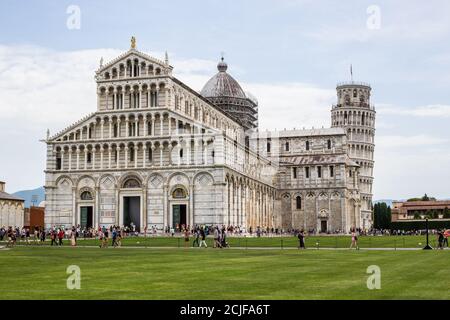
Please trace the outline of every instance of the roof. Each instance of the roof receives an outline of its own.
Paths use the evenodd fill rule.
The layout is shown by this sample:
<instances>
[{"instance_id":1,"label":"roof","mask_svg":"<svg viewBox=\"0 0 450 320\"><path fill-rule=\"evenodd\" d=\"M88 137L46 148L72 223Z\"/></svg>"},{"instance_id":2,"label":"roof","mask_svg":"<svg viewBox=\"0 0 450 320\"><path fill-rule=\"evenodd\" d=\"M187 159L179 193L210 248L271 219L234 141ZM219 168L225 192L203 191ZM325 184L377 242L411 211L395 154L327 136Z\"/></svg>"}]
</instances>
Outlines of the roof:
<instances>
[{"instance_id":1,"label":"roof","mask_svg":"<svg viewBox=\"0 0 450 320\"><path fill-rule=\"evenodd\" d=\"M271 131L271 136L277 136L281 138L296 137L302 137L325 136L329 136L344 135L346 134L344 129L343 128L339 128L335 127L337 128L325 128L317 129L289 130ZM263 130L260 134L265 132Z\"/></svg>"},{"instance_id":2,"label":"roof","mask_svg":"<svg viewBox=\"0 0 450 320\"><path fill-rule=\"evenodd\" d=\"M16 196L8 194L9 193L4 192L0 192L0 199L3 200L9 200L20 201L24 202L25 200Z\"/></svg>"},{"instance_id":3,"label":"roof","mask_svg":"<svg viewBox=\"0 0 450 320\"><path fill-rule=\"evenodd\" d=\"M223 61L223 57L217 67L219 71L216 75L211 78L205 85L201 91L201 94L205 97L209 98L220 97L228 97L246 99L247 97L243 90L239 84L231 75L226 72L227 68L227 64Z\"/></svg>"}]
</instances>

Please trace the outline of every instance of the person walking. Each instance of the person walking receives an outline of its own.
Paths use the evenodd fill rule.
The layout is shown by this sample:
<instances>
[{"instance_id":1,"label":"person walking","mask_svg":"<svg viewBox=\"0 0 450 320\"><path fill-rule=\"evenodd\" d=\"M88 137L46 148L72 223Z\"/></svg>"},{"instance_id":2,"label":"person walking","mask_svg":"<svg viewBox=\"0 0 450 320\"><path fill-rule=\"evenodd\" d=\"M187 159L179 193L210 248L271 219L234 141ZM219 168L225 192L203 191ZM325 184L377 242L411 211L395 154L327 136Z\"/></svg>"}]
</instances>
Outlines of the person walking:
<instances>
[{"instance_id":1,"label":"person walking","mask_svg":"<svg viewBox=\"0 0 450 320\"><path fill-rule=\"evenodd\" d=\"M304 236L304 231L302 230L298 233L298 237L297 235L299 242L299 249L304 249L302 250L306 249L304 240L305 234Z\"/></svg>"},{"instance_id":2,"label":"person walking","mask_svg":"<svg viewBox=\"0 0 450 320\"><path fill-rule=\"evenodd\" d=\"M193 247L199 247L199 240L200 234L199 229L195 229L194 234L194 238L195 236L193 243Z\"/></svg>"},{"instance_id":3,"label":"person walking","mask_svg":"<svg viewBox=\"0 0 450 320\"><path fill-rule=\"evenodd\" d=\"M117 239L117 231L115 227L112 232L112 246L115 248L117 245L116 241Z\"/></svg>"},{"instance_id":4,"label":"person walking","mask_svg":"<svg viewBox=\"0 0 450 320\"><path fill-rule=\"evenodd\" d=\"M214 248L216 248L220 247L220 236L218 227L216 226L214 230Z\"/></svg>"},{"instance_id":5,"label":"person walking","mask_svg":"<svg viewBox=\"0 0 450 320\"><path fill-rule=\"evenodd\" d=\"M208 247L205 240L206 239L206 235L204 229L202 229L204 228L200 229L200 233L201 241L199 247L202 247L203 243L205 246L206 249Z\"/></svg>"},{"instance_id":6,"label":"person walking","mask_svg":"<svg viewBox=\"0 0 450 320\"><path fill-rule=\"evenodd\" d=\"M73 229L72 229L70 234L71 244L72 247L75 247L77 243L76 242L76 231Z\"/></svg>"},{"instance_id":7,"label":"person walking","mask_svg":"<svg viewBox=\"0 0 450 320\"><path fill-rule=\"evenodd\" d=\"M58 245L61 246L63 245L64 231L62 228L60 230L59 228L58 235Z\"/></svg>"},{"instance_id":8,"label":"person walking","mask_svg":"<svg viewBox=\"0 0 450 320\"><path fill-rule=\"evenodd\" d=\"M443 231L438 231L437 235L438 239L438 249L443 250L444 239L444 235Z\"/></svg>"},{"instance_id":9,"label":"person walking","mask_svg":"<svg viewBox=\"0 0 450 320\"><path fill-rule=\"evenodd\" d=\"M184 247L187 248L189 244L189 230L186 228L184 232L184 237L185 243Z\"/></svg>"},{"instance_id":10,"label":"person walking","mask_svg":"<svg viewBox=\"0 0 450 320\"><path fill-rule=\"evenodd\" d=\"M357 250L359 250L358 243L358 239L357 234L355 229L352 229L352 233L351 234L352 240L350 248L351 250L354 246L356 249Z\"/></svg>"}]
</instances>

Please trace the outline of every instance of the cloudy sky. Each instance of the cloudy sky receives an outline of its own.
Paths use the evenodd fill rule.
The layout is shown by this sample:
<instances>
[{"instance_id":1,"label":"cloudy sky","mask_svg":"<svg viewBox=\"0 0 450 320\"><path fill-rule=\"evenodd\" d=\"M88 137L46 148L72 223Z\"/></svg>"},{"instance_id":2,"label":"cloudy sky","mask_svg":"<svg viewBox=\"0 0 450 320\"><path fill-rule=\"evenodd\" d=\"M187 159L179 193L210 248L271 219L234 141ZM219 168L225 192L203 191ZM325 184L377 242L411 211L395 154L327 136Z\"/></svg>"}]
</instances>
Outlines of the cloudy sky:
<instances>
[{"instance_id":1,"label":"cloudy sky","mask_svg":"<svg viewBox=\"0 0 450 320\"><path fill-rule=\"evenodd\" d=\"M349 65L353 65L354 79L371 83L377 113L374 199L400 199L428 193L439 198L449 198L450 164L450 41L450 2L446 0L330 1L297 0L187 1L101 1L1 0L0 6L0 180L6 180L9 193L44 185L45 145L41 142L47 129L54 133L96 109L94 73L102 56L107 61L128 50L131 35L136 36L139 50L159 58L168 50L175 76L198 91L216 71L216 65L222 51L229 66L228 71L259 100L260 128L274 129L330 126L330 106L336 101L335 86L337 82L350 80Z\"/></svg>"}]
</instances>

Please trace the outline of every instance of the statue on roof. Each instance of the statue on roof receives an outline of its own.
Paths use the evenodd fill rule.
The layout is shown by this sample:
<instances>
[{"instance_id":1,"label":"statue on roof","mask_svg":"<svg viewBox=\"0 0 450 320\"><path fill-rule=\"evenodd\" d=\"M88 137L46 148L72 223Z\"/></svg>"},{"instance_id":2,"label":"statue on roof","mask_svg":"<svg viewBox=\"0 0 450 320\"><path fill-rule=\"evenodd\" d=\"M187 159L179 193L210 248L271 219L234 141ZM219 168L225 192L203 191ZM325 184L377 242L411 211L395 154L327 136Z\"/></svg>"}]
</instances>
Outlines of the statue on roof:
<instances>
[{"instance_id":1,"label":"statue on roof","mask_svg":"<svg viewBox=\"0 0 450 320\"><path fill-rule=\"evenodd\" d=\"M133 35L131 38L131 49L136 49L136 39Z\"/></svg>"}]
</instances>

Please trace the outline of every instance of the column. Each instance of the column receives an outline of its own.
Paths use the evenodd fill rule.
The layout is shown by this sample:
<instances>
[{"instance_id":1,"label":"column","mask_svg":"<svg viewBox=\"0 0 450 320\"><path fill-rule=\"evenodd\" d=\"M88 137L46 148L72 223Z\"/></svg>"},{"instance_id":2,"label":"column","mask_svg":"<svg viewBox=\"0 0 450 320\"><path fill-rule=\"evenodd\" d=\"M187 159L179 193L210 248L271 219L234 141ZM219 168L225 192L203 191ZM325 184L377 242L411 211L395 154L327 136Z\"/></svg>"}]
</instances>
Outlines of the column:
<instances>
[{"instance_id":1,"label":"column","mask_svg":"<svg viewBox=\"0 0 450 320\"><path fill-rule=\"evenodd\" d=\"M79 170L79 166L80 154L80 150L78 145L76 148L76 170Z\"/></svg>"},{"instance_id":2,"label":"column","mask_svg":"<svg viewBox=\"0 0 450 320\"><path fill-rule=\"evenodd\" d=\"M134 151L134 167L137 168L138 160L138 146L139 145L135 144Z\"/></svg>"},{"instance_id":3,"label":"column","mask_svg":"<svg viewBox=\"0 0 450 320\"><path fill-rule=\"evenodd\" d=\"M160 149L160 165L162 168L163 164L163 150L164 146L162 144L161 142L159 147Z\"/></svg>"},{"instance_id":4,"label":"column","mask_svg":"<svg viewBox=\"0 0 450 320\"><path fill-rule=\"evenodd\" d=\"M117 137L120 137L121 135L121 121L119 117L117 120Z\"/></svg>"},{"instance_id":5,"label":"column","mask_svg":"<svg viewBox=\"0 0 450 320\"><path fill-rule=\"evenodd\" d=\"M109 139L113 138L112 137L112 124L113 126L112 122L113 123L112 119L109 119Z\"/></svg>"},{"instance_id":6,"label":"column","mask_svg":"<svg viewBox=\"0 0 450 320\"><path fill-rule=\"evenodd\" d=\"M143 168L147 167L146 166L146 153L147 147L145 143L143 145Z\"/></svg>"},{"instance_id":7,"label":"column","mask_svg":"<svg viewBox=\"0 0 450 320\"><path fill-rule=\"evenodd\" d=\"M189 165L191 164L191 141L189 138L186 142L186 164Z\"/></svg>"},{"instance_id":8,"label":"column","mask_svg":"<svg viewBox=\"0 0 450 320\"><path fill-rule=\"evenodd\" d=\"M61 169L59 170L64 170L64 148L62 148L61 151Z\"/></svg>"},{"instance_id":9,"label":"column","mask_svg":"<svg viewBox=\"0 0 450 320\"><path fill-rule=\"evenodd\" d=\"M125 168L128 168L128 146L125 146Z\"/></svg>"},{"instance_id":10,"label":"column","mask_svg":"<svg viewBox=\"0 0 450 320\"><path fill-rule=\"evenodd\" d=\"M108 169L111 169L111 154L112 150L110 144L108 147Z\"/></svg>"},{"instance_id":11,"label":"column","mask_svg":"<svg viewBox=\"0 0 450 320\"><path fill-rule=\"evenodd\" d=\"M163 136L163 132L164 116L162 115L160 115L160 124L161 126L160 131L160 135Z\"/></svg>"},{"instance_id":12,"label":"column","mask_svg":"<svg viewBox=\"0 0 450 320\"><path fill-rule=\"evenodd\" d=\"M150 163L152 167L154 164L154 156L155 152L154 152L156 148L153 143L150 148L150 151L148 152L151 152L151 158Z\"/></svg>"},{"instance_id":13,"label":"column","mask_svg":"<svg viewBox=\"0 0 450 320\"><path fill-rule=\"evenodd\" d=\"M152 117L151 120L151 135L154 136L155 134L155 118Z\"/></svg>"},{"instance_id":14,"label":"column","mask_svg":"<svg viewBox=\"0 0 450 320\"><path fill-rule=\"evenodd\" d=\"M95 169L95 157L96 151L95 146L92 151L92 169Z\"/></svg>"},{"instance_id":15,"label":"column","mask_svg":"<svg viewBox=\"0 0 450 320\"><path fill-rule=\"evenodd\" d=\"M100 168L102 171L103 167L104 154L104 150L103 146L101 146L100 151Z\"/></svg>"},{"instance_id":16,"label":"column","mask_svg":"<svg viewBox=\"0 0 450 320\"><path fill-rule=\"evenodd\" d=\"M85 145L84 150L84 170L88 169L87 168L87 148Z\"/></svg>"},{"instance_id":17,"label":"column","mask_svg":"<svg viewBox=\"0 0 450 320\"><path fill-rule=\"evenodd\" d=\"M68 170L71 171L72 154L72 150L70 146L68 153L69 153L69 157Z\"/></svg>"},{"instance_id":18,"label":"column","mask_svg":"<svg viewBox=\"0 0 450 320\"><path fill-rule=\"evenodd\" d=\"M102 119L100 123L101 124L100 129L101 130L100 135L100 137L103 141L104 135L104 119Z\"/></svg>"},{"instance_id":19,"label":"column","mask_svg":"<svg viewBox=\"0 0 450 320\"><path fill-rule=\"evenodd\" d=\"M72 188L72 225L75 226L76 226L77 207L76 200L76 188L74 185Z\"/></svg>"},{"instance_id":20,"label":"column","mask_svg":"<svg viewBox=\"0 0 450 320\"><path fill-rule=\"evenodd\" d=\"M144 118L144 137L148 136L148 119L146 115Z\"/></svg>"},{"instance_id":21,"label":"column","mask_svg":"<svg viewBox=\"0 0 450 320\"><path fill-rule=\"evenodd\" d=\"M127 116L126 121L126 132L125 137L129 137L130 136L129 133L130 132L129 129L129 119Z\"/></svg>"}]
</instances>

